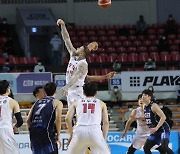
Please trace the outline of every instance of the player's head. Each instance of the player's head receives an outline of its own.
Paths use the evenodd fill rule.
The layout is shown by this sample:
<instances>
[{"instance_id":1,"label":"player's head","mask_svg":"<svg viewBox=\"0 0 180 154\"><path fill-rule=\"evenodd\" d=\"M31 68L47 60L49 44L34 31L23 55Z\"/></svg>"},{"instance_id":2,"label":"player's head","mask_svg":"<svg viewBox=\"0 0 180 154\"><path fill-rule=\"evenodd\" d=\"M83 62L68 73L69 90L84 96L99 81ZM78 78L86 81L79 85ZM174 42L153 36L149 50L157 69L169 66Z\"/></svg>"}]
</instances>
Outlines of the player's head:
<instances>
[{"instance_id":1,"label":"player's head","mask_svg":"<svg viewBox=\"0 0 180 154\"><path fill-rule=\"evenodd\" d=\"M142 93L142 99L145 104L150 103L150 102L153 98L153 94L151 90L147 89L145 89Z\"/></svg>"},{"instance_id":2,"label":"player's head","mask_svg":"<svg viewBox=\"0 0 180 154\"><path fill-rule=\"evenodd\" d=\"M90 97L88 96L92 97L96 95L98 89L97 84L96 84L92 82L88 82L90 83L85 83L83 87L84 92L85 96L87 96Z\"/></svg>"},{"instance_id":3,"label":"player's head","mask_svg":"<svg viewBox=\"0 0 180 154\"><path fill-rule=\"evenodd\" d=\"M4 95L5 94L9 95L10 94L10 90L9 83L7 80L1 80L0 83L0 95Z\"/></svg>"},{"instance_id":4,"label":"player's head","mask_svg":"<svg viewBox=\"0 0 180 154\"><path fill-rule=\"evenodd\" d=\"M34 89L33 94L36 98L38 100L44 98L46 95L43 87L42 86L38 86Z\"/></svg>"},{"instance_id":5,"label":"player's head","mask_svg":"<svg viewBox=\"0 0 180 154\"><path fill-rule=\"evenodd\" d=\"M142 95L143 94L139 94L138 97L138 104L141 108L143 106Z\"/></svg>"},{"instance_id":6,"label":"player's head","mask_svg":"<svg viewBox=\"0 0 180 154\"><path fill-rule=\"evenodd\" d=\"M84 45L78 48L77 49L77 56L79 56L81 58L86 58L89 54L90 56L90 53L98 49L98 45L97 42L92 42L87 45Z\"/></svg>"},{"instance_id":7,"label":"player's head","mask_svg":"<svg viewBox=\"0 0 180 154\"><path fill-rule=\"evenodd\" d=\"M47 83L44 87L45 93L46 91L47 96L54 96L52 95L56 94L56 87L57 87L55 83L53 82L49 82L51 83Z\"/></svg>"}]
</instances>

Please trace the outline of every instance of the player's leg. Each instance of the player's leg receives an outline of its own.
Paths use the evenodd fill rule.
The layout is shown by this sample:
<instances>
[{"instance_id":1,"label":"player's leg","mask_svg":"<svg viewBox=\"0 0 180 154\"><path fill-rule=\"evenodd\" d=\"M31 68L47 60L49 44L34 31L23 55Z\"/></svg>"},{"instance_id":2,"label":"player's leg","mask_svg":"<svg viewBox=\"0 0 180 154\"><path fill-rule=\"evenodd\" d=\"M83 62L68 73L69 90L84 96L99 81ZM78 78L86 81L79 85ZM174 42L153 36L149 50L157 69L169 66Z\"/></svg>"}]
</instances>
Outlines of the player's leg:
<instances>
[{"instance_id":1,"label":"player's leg","mask_svg":"<svg viewBox=\"0 0 180 154\"><path fill-rule=\"evenodd\" d=\"M168 147L169 141L169 139L167 138L165 138L161 140L161 146L163 150L164 148L164 152L168 153L169 154L173 154L173 151Z\"/></svg>"},{"instance_id":2,"label":"player's leg","mask_svg":"<svg viewBox=\"0 0 180 154\"><path fill-rule=\"evenodd\" d=\"M0 150L0 151L4 152L1 154L19 154L18 146L14 138L12 130L6 129L1 129L0 137L1 139L1 144L2 150Z\"/></svg>"},{"instance_id":3,"label":"player's leg","mask_svg":"<svg viewBox=\"0 0 180 154\"><path fill-rule=\"evenodd\" d=\"M92 153L93 154L110 154L110 149L107 144L102 134L102 132L100 128L96 127L92 127L91 131L91 135L89 136L91 136L90 140L92 145L92 149L90 146Z\"/></svg>"},{"instance_id":4,"label":"player's leg","mask_svg":"<svg viewBox=\"0 0 180 154\"><path fill-rule=\"evenodd\" d=\"M131 145L128 149L127 154L134 154L134 153L137 149L132 146L134 145Z\"/></svg>"},{"instance_id":5,"label":"player's leg","mask_svg":"<svg viewBox=\"0 0 180 154\"><path fill-rule=\"evenodd\" d=\"M146 141L143 149L144 149L145 154L151 154L151 150L150 152L151 149L156 143L152 140L147 139Z\"/></svg>"}]
</instances>

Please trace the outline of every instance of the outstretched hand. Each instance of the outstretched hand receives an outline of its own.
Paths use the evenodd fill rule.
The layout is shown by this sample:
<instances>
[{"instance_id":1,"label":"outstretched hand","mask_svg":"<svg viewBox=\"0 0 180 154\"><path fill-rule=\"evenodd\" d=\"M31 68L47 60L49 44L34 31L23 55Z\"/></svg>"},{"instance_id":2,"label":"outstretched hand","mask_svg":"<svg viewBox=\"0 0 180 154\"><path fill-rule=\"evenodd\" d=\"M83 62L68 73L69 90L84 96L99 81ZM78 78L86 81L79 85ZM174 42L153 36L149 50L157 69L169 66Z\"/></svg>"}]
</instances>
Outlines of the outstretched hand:
<instances>
[{"instance_id":1,"label":"outstretched hand","mask_svg":"<svg viewBox=\"0 0 180 154\"><path fill-rule=\"evenodd\" d=\"M114 72L110 72L106 75L106 79L109 79L115 76L116 72L112 71Z\"/></svg>"},{"instance_id":2,"label":"outstretched hand","mask_svg":"<svg viewBox=\"0 0 180 154\"><path fill-rule=\"evenodd\" d=\"M58 19L57 22L57 26L59 26L65 23L64 22L62 19Z\"/></svg>"}]
</instances>

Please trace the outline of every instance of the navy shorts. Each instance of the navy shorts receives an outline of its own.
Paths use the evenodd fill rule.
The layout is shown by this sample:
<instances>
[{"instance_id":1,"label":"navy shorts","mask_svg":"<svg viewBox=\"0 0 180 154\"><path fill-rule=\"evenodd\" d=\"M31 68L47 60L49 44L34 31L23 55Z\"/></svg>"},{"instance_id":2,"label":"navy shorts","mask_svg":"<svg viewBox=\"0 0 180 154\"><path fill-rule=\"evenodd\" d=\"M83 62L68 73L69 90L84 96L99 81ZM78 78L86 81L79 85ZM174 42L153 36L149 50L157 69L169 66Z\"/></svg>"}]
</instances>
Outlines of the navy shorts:
<instances>
[{"instance_id":1,"label":"navy shorts","mask_svg":"<svg viewBox=\"0 0 180 154\"><path fill-rule=\"evenodd\" d=\"M30 137L31 143L33 154L58 154L58 149L57 144L55 138L55 136L53 132L50 132L43 128L39 127L35 128L31 128L30 131Z\"/></svg>"},{"instance_id":2,"label":"navy shorts","mask_svg":"<svg viewBox=\"0 0 180 154\"><path fill-rule=\"evenodd\" d=\"M161 142L161 140L165 139L169 139L170 137L170 132L168 131L159 131L155 132L155 133L150 135L148 138L149 140L153 141L157 144L159 145Z\"/></svg>"}]
</instances>

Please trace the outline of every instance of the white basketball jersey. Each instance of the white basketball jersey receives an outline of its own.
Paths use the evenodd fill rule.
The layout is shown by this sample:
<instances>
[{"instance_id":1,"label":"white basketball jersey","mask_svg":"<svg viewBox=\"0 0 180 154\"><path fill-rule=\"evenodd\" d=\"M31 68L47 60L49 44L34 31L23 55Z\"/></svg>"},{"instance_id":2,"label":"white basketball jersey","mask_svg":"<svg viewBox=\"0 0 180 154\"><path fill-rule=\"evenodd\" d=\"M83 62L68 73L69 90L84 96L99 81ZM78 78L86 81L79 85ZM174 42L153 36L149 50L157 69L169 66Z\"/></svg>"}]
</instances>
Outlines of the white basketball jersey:
<instances>
[{"instance_id":1,"label":"white basketball jersey","mask_svg":"<svg viewBox=\"0 0 180 154\"><path fill-rule=\"evenodd\" d=\"M138 119L136 120L137 122L137 129L136 133L142 136L148 136L149 134L149 129L147 125L146 126L146 122L147 121ZM135 115L136 118L143 117L144 117L144 113L142 112L140 107L139 106L136 110L136 117Z\"/></svg>"},{"instance_id":2,"label":"white basketball jersey","mask_svg":"<svg viewBox=\"0 0 180 154\"><path fill-rule=\"evenodd\" d=\"M77 122L77 126L82 125L98 125L100 126L102 118L102 110L100 100L94 97L86 97L84 98L79 100L77 104L76 110Z\"/></svg>"},{"instance_id":3,"label":"white basketball jersey","mask_svg":"<svg viewBox=\"0 0 180 154\"><path fill-rule=\"evenodd\" d=\"M88 64L86 60L87 59L78 60L77 61L78 57L73 56L71 57L70 58L69 63L67 68L66 75L66 84L68 84L70 79L71 79L74 74L74 73L77 69L77 68L81 63L85 63L87 66ZM78 81L74 83L74 86L83 86L84 84L85 77L87 76L87 72L86 74L82 76L82 77L77 80Z\"/></svg>"},{"instance_id":4,"label":"white basketball jersey","mask_svg":"<svg viewBox=\"0 0 180 154\"><path fill-rule=\"evenodd\" d=\"M11 98L7 96L0 96L0 128L12 128L12 110L10 106L10 100Z\"/></svg>"}]
</instances>

